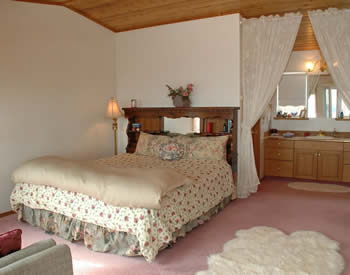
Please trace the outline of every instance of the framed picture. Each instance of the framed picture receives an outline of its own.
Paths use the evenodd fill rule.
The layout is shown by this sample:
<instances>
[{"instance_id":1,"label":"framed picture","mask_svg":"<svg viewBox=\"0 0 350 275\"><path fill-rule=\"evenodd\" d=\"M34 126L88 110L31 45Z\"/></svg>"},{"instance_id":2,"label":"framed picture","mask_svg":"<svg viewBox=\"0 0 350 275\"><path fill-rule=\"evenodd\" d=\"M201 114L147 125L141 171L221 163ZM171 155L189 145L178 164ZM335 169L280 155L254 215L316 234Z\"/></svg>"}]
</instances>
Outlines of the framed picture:
<instances>
[{"instance_id":1,"label":"framed picture","mask_svg":"<svg viewBox=\"0 0 350 275\"><path fill-rule=\"evenodd\" d=\"M304 109L300 111L299 118L306 118L306 109Z\"/></svg>"}]
</instances>

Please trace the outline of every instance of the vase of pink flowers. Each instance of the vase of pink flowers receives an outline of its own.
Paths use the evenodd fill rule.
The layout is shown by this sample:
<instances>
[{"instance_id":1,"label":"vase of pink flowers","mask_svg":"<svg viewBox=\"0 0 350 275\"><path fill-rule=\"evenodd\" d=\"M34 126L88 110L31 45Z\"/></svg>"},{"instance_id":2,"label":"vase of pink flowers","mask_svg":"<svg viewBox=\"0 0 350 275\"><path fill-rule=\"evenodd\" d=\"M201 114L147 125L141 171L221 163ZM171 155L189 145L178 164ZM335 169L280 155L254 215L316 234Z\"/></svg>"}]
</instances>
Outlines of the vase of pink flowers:
<instances>
[{"instance_id":1,"label":"vase of pink flowers","mask_svg":"<svg viewBox=\"0 0 350 275\"><path fill-rule=\"evenodd\" d=\"M180 87L175 89L166 84L166 88L167 87L169 92L168 95L168 96L172 98L174 106L177 107L190 107L191 105L191 103L190 96L193 91L193 84L189 84L185 87L187 88L183 88L181 85Z\"/></svg>"}]
</instances>

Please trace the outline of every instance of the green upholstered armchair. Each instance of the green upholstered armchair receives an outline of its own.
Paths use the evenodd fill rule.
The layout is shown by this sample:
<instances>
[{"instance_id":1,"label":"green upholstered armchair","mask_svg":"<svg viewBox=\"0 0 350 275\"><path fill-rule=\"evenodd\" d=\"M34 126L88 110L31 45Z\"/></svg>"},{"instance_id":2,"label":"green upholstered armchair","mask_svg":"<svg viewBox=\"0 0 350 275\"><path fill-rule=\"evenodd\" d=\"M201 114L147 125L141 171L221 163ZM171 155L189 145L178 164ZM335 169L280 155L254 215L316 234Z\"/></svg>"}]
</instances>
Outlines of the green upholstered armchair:
<instances>
[{"instance_id":1,"label":"green upholstered armchair","mask_svg":"<svg viewBox=\"0 0 350 275\"><path fill-rule=\"evenodd\" d=\"M31 245L23 249L0 258L0 275L22 275L29 274L42 275L46 274L55 275L68 275L73 274L72 259L71 253L69 247L66 245L56 245L55 241L51 239L47 240L44 240Z\"/></svg>"}]
</instances>

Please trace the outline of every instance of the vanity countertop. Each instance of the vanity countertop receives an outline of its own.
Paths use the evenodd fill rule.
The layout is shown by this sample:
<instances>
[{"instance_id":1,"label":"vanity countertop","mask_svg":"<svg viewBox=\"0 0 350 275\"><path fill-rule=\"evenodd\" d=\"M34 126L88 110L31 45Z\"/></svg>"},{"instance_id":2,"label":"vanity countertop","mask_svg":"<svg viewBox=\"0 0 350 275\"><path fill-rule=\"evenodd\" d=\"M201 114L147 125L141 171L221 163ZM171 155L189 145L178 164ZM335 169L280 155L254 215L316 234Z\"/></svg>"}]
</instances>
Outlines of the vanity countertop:
<instances>
[{"instance_id":1,"label":"vanity countertop","mask_svg":"<svg viewBox=\"0 0 350 275\"><path fill-rule=\"evenodd\" d=\"M288 138L281 136L267 136L263 139L279 139L297 141L305 141L324 142L335 142L350 143L350 138L339 138L337 137L333 138L334 137L327 138L326 135L323 139L323 137L318 138L302 137L299 136Z\"/></svg>"}]
</instances>

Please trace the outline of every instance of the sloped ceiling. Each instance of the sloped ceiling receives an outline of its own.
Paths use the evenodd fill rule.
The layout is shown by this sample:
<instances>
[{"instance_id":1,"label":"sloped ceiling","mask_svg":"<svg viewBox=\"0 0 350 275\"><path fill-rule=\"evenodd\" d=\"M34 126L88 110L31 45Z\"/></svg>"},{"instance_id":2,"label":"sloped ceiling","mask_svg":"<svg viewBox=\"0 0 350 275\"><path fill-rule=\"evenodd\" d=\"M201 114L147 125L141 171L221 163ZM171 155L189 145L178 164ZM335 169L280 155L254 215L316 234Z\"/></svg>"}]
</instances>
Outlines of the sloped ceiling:
<instances>
[{"instance_id":1,"label":"sloped ceiling","mask_svg":"<svg viewBox=\"0 0 350 275\"><path fill-rule=\"evenodd\" d=\"M235 13L239 13L245 18L257 17L262 15L281 14L299 11L304 15L294 48L294 50L314 50L319 48L312 29L311 23L307 14L307 10L324 9L331 7L342 8L350 8L350 0L16 0L18 1L45 4L62 5L78 13L115 32L118 32L172 23Z\"/></svg>"}]
</instances>

